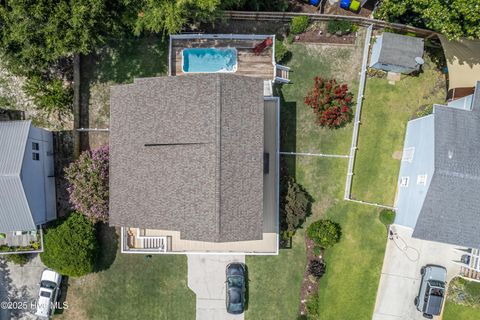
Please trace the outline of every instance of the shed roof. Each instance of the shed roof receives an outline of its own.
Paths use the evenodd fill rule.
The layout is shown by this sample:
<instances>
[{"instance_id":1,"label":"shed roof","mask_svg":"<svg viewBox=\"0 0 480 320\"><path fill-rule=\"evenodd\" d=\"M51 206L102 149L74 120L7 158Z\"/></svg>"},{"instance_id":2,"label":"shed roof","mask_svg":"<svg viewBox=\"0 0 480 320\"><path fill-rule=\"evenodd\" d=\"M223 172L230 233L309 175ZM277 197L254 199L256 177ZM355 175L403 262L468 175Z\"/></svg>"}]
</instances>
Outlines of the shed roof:
<instances>
[{"instance_id":1,"label":"shed roof","mask_svg":"<svg viewBox=\"0 0 480 320\"><path fill-rule=\"evenodd\" d=\"M31 121L0 121L0 232L28 230L34 230L36 227L25 194L20 176L26 145L31 124Z\"/></svg>"},{"instance_id":2,"label":"shed roof","mask_svg":"<svg viewBox=\"0 0 480 320\"><path fill-rule=\"evenodd\" d=\"M385 32L382 35L382 45L378 61L383 64L395 65L409 68L413 68L417 67L416 57L422 57L424 49L424 40L420 38Z\"/></svg>"},{"instance_id":3,"label":"shed roof","mask_svg":"<svg viewBox=\"0 0 480 320\"><path fill-rule=\"evenodd\" d=\"M412 236L425 239L476 248L480 247L480 158L480 82L477 82L472 111L455 109L444 106L435 106L434 112L435 124L434 130L435 134L434 150L435 156L435 171Z\"/></svg>"},{"instance_id":4,"label":"shed roof","mask_svg":"<svg viewBox=\"0 0 480 320\"><path fill-rule=\"evenodd\" d=\"M261 79L222 74L200 74L186 76L153 78L137 81L133 84L111 87L110 176L110 223L114 225L144 228L175 230L180 231L182 238L190 240L223 242L262 239L263 189L263 138L264 122L263 83Z\"/></svg>"}]
</instances>

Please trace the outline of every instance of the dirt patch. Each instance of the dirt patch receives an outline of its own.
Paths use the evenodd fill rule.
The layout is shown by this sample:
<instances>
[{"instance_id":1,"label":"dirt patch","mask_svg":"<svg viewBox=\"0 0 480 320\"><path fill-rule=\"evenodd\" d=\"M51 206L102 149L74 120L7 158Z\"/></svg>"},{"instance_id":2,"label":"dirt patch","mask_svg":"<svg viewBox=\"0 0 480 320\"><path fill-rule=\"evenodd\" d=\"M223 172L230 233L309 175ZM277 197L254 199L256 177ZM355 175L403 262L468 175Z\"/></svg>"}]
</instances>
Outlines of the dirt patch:
<instances>
[{"instance_id":1,"label":"dirt patch","mask_svg":"<svg viewBox=\"0 0 480 320\"><path fill-rule=\"evenodd\" d=\"M397 160L401 160L402 158L403 153L400 149L400 151L396 151L392 154L392 158Z\"/></svg>"},{"instance_id":2,"label":"dirt patch","mask_svg":"<svg viewBox=\"0 0 480 320\"><path fill-rule=\"evenodd\" d=\"M295 38L295 42L323 43L331 44L344 45L354 45L356 41L356 34L352 33L345 35L335 35L327 33L326 30L319 29L321 30L314 30L308 31L299 35Z\"/></svg>"},{"instance_id":3,"label":"dirt patch","mask_svg":"<svg viewBox=\"0 0 480 320\"><path fill-rule=\"evenodd\" d=\"M307 302L310 297L314 294L318 292L318 287L319 283L317 279L311 275L308 269L309 267L309 262L313 260L318 260L323 261L323 249L319 256L316 256L313 251L315 246L314 242L305 235L306 251L307 261L304 273L301 287L300 298L300 302L299 311L300 315L307 315Z\"/></svg>"}]
</instances>

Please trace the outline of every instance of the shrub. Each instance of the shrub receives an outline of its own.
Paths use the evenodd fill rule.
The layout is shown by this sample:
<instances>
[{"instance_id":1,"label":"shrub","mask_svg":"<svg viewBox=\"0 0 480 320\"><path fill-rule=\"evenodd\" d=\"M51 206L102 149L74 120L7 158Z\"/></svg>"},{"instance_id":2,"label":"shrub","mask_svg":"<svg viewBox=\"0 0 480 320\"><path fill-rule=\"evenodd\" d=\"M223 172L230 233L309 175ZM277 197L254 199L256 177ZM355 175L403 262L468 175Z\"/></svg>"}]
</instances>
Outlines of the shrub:
<instances>
[{"instance_id":1,"label":"shrub","mask_svg":"<svg viewBox=\"0 0 480 320\"><path fill-rule=\"evenodd\" d=\"M21 266L25 265L29 260L30 260L31 256L30 254L8 254L3 256L5 260Z\"/></svg>"},{"instance_id":2,"label":"shrub","mask_svg":"<svg viewBox=\"0 0 480 320\"><path fill-rule=\"evenodd\" d=\"M97 250L97 240L93 223L80 213L72 213L67 219L60 224L47 230L44 236L44 251L40 254L42 262L48 267L53 269L64 275L78 277L89 273L93 271Z\"/></svg>"},{"instance_id":3,"label":"shrub","mask_svg":"<svg viewBox=\"0 0 480 320\"><path fill-rule=\"evenodd\" d=\"M308 92L306 97L304 99L304 103L312 108L317 117L316 122L322 127L326 126L331 129L341 127L352 120L353 115L352 106L353 95L348 90L348 86L345 84L338 85L335 79L329 80L324 80L320 77L314 77L314 87L312 91Z\"/></svg>"},{"instance_id":4,"label":"shrub","mask_svg":"<svg viewBox=\"0 0 480 320\"><path fill-rule=\"evenodd\" d=\"M66 177L69 183L68 191L70 196L70 201L76 210L88 217L91 221L95 223L100 221L104 222L108 222L108 212L109 190L108 186L109 174L109 147L105 146L94 150L83 152L78 159L65 169Z\"/></svg>"},{"instance_id":5,"label":"shrub","mask_svg":"<svg viewBox=\"0 0 480 320\"><path fill-rule=\"evenodd\" d=\"M307 229L307 236L311 239L317 244L323 248L328 248L339 242L341 235L341 228L339 224L330 220L326 219L322 219L312 223Z\"/></svg>"},{"instance_id":6,"label":"shrub","mask_svg":"<svg viewBox=\"0 0 480 320\"><path fill-rule=\"evenodd\" d=\"M349 21L341 20L330 20L327 25L327 31L332 34L334 34L338 32L342 34L348 33L352 31L353 29L353 23Z\"/></svg>"},{"instance_id":7,"label":"shrub","mask_svg":"<svg viewBox=\"0 0 480 320\"><path fill-rule=\"evenodd\" d=\"M310 297L306 303L307 311L309 316L312 318L316 319L320 314L320 310L318 300L319 299L318 292L317 292Z\"/></svg>"},{"instance_id":8,"label":"shrub","mask_svg":"<svg viewBox=\"0 0 480 320\"><path fill-rule=\"evenodd\" d=\"M311 198L306 191L291 178L290 177L285 179L283 183L282 183L280 199L281 228L283 233L293 235L296 229L301 226L309 212L311 203Z\"/></svg>"},{"instance_id":9,"label":"shrub","mask_svg":"<svg viewBox=\"0 0 480 320\"><path fill-rule=\"evenodd\" d=\"M309 18L306 16L297 16L292 19L290 27L290 32L293 34L299 34L304 32L308 28L309 22Z\"/></svg>"},{"instance_id":10,"label":"shrub","mask_svg":"<svg viewBox=\"0 0 480 320\"><path fill-rule=\"evenodd\" d=\"M322 254L322 248L318 246L315 246L312 251L313 251L313 254L318 257L319 256Z\"/></svg>"},{"instance_id":11,"label":"shrub","mask_svg":"<svg viewBox=\"0 0 480 320\"><path fill-rule=\"evenodd\" d=\"M275 59L277 63L281 62L284 59L288 52L288 50L283 41L277 40L276 38L275 43Z\"/></svg>"},{"instance_id":12,"label":"shrub","mask_svg":"<svg viewBox=\"0 0 480 320\"><path fill-rule=\"evenodd\" d=\"M386 226L393 224L395 219L395 212L391 210L387 209L383 209L379 214L379 220Z\"/></svg>"},{"instance_id":13,"label":"shrub","mask_svg":"<svg viewBox=\"0 0 480 320\"><path fill-rule=\"evenodd\" d=\"M69 113L72 107L73 101L73 91L71 87L66 87L61 79L43 79L39 75L35 75L29 78L28 78L24 86L25 91L32 99L37 108L45 112L49 115L55 112L60 117Z\"/></svg>"},{"instance_id":14,"label":"shrub","mask_svg":"<svg viewBox=\"0 0 480 320\"><path fill-rule=\"evenodd\" d=\"M317 259L313 260L312 259L309 263L308 268L309 273L314 276L317 280L321 278L324 274L326 270L326 268L325 264L321 261Z\"/></svg>"}]
</instances>

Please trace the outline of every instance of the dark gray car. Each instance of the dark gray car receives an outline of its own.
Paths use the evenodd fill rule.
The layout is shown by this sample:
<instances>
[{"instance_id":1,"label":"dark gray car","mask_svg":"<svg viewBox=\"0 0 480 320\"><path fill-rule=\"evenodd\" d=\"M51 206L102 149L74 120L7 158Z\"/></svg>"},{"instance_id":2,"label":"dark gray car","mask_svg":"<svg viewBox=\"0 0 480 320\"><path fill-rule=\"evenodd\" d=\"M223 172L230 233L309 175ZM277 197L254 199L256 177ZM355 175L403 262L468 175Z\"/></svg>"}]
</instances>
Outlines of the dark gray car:
<instances>
[{"instance_id":1,"label":"dark gray car","mask_svg":"<svg viewBox=\"0 0 480 320\"><path fill-rule=\"evenodd\" d=\"M422 278L418 295L415 299L415 304L418 310L423 313L424 316L430 318L436 315L440 316L444 298L447 272L444 267L432 265L427 265L421 269Z\"/></svg>"},{"instance_id":2,"label":"dark gray car","mask_svg":"<svg viewBox=\"0 0 480 320\"><path fill-rule=\"evenodd\" d=\"M245 284L246 278L246 271L244 263L230 263L226 269L226 308L228 313L235 314L240 314L244 312L245 306L245 296L246 288Z\"/></svg>"}]
</instances>

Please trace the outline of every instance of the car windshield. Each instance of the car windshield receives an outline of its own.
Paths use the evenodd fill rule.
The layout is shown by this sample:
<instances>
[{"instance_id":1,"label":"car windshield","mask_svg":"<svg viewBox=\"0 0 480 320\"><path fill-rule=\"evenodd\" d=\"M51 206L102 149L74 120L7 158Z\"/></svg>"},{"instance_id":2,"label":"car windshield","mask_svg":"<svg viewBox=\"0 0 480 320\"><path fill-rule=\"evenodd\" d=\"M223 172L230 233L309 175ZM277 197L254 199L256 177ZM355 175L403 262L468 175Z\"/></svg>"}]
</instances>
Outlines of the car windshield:
<instances>
[{"instance_id":1,"label":"car windshield","mask_svg":"<svg viewBox=\"0 0 480 320\"><path fill-rule=\"evenodd\" d=\"M241 276L230 276L228 279L228 285L231 287L242 287L243 285L243 277Z\"/></svg>"},{"instance_id":2,"label":"car windshield","mask_svg":"<svg viewBox=\"0 0 480 320\"><path fill-rule=\"evenodd\" d=\"M56 285L54 282L46 280L42 280L40 286L43 288L51 289L55 289Z\"/></svg>"},{"instance_id":3,"label":"car windshield","mask_svg":"<svg viewBox=\"0 0 480 320\"><path fill-rule=\"evenodd\" d=\"M49 298L51 297L51 293L48 291L40 291L40 296L44 297Z\"/></svg>"},{"instance_id":4,"label":"car windshield","mask_svg":"<svg viewBox=\"0 0 480 320\"><path fill-rule=\"evenodd\" d=\"M444 282L439 281L435 280L429 280L429 285L432 287L436 287L442 289L446 286L445 285Z\"/></svg>"}]
</instances>

